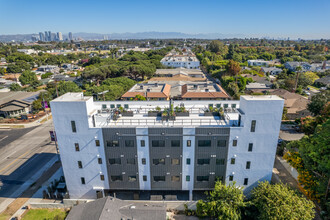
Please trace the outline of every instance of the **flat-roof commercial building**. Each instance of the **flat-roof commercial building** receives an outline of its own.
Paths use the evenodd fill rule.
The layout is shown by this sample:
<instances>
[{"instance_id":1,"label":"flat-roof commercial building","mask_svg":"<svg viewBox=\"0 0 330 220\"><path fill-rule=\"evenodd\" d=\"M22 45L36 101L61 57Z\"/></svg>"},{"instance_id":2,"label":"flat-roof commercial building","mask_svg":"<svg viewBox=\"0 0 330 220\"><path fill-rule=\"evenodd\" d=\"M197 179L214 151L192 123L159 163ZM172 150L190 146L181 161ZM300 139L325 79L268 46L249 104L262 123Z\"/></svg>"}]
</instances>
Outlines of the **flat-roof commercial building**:
<instances>
[{"instance_id":1,"label":"flat-roof commercial building","mask_svg":"<svg viewBox=\"0 0 330 220\"><path fill-rule=\"evenodd\" d=\"M63 169L70 198L79 199L91 199L115 193L119 197L120 193L133 194L136 199L141 198L146 194L151 195L181 195L183 199L196 199L196 195L212 189L216 180L221 180L228 184L234 180L247 192L257 185L258 181L271 180L274 161L283 110L284 100L276 96L241 96L240 101L229 100L177 101L171 102L175 112L170 111L166 114L158 112L170 107L169 101L113 101L97 102L91 97L84 97L82 93L67 93L51 102L53 118ZM225 110L219 114L220 107Z\"/></svg>"},{"instance_id":2,"label":"flat-roof commercial building","mask_svg":"<svg viewBox=\"0 0 330 220\"><path fill-rule=\"evenodd\" d=\"M226 100L230 98L230 97L220 85L216 83L192 83L190 84L186 84L182 86L181 93L181 99L186 100Z\"/></svg>"},{"instance_id":3,"label":"flat-roof commercial building","mask_svg":"<svg viewBox=\"0 0 330 220\"><path fill-rule=\"evenodd\" d=\"M196 78L202 79L206 79L205 74L199 69L189 69L181 68L178 68L174 69L157 69L155 75L157 77L164 77L168 78L179 77L188 77L198 79Z\"/></svg>"}]
</instances>

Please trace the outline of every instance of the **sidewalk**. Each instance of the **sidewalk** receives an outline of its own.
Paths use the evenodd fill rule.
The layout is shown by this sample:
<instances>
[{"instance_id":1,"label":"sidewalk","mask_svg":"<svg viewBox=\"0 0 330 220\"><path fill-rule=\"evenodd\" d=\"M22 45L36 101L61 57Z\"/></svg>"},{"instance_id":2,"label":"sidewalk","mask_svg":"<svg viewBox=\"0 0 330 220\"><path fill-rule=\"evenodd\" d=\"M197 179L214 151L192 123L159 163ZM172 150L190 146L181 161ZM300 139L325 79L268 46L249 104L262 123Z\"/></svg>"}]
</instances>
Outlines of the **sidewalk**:
<instances>
[{"instance_id":1,"label":"sidewalk","mask_svg":"<svg viewBox=\"0 0 330 220\"><path fill-rule=\"evenodd\" d=\"M38 180L33 184L21 195L17 198L11 203L8 206L0 215L9 216L13 216L32 196L42 187L43 183L49 179L61 166L61 163L57 160L50 168L44 172Z\"/></svg>"}]
</instances>

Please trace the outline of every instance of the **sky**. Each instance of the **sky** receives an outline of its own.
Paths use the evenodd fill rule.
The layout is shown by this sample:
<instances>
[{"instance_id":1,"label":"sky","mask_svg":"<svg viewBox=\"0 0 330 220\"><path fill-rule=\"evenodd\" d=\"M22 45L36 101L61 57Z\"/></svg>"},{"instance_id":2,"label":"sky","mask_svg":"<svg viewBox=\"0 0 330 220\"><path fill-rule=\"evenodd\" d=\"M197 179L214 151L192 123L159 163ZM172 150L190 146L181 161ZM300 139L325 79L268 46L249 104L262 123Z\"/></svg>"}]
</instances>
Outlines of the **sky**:
<instances>
[{"instance_id":1,"label":"sky","mask_svg":"<svg viewBox=\"0 0 330 220\"><path fill-rule=\"evenodd\" d=\"M69 32L81 32L107 34L115 33L156 31L163 32L179 32L191 34L204 33L241 34L247 37L285 37L311 39L330 38L330 0L168 0L164 1L154 0L59 0L52 1L43 0L0 0L0 34L28 34L42 32L48 30L65 34Z\"/></svg>"}]
</instances>

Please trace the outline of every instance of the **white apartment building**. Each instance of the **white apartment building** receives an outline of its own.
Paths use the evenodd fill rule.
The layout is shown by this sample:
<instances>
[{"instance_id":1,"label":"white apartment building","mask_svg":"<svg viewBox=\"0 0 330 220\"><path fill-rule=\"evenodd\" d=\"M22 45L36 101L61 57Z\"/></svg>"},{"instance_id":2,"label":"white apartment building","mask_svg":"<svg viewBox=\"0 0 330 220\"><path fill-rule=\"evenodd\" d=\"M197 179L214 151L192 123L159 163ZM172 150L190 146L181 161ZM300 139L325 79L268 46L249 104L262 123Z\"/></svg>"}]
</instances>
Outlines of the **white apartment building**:
<instances>
[{"instance_id":1,"label":"white apartment building","mask_svg":"<svg viewBox=\"0 0 330 220\"><path fill-rule=\"evenodd\" d=\"M119 199L121 194L129 195L131 199L149 199L153 195L176 195L178 199L187 200L197 199L206 190L212 190L217 179L227 183L234 181L247 192L257 185L258 181L267 181L271 180L283 108L284 100L276 96L241 96L240 101L226 100L184 101L180 100L172 102L173 108L177 110L175 114L161 116L159 109L163 110L170 107L170 101L93 101L93 97L84 97L82 93L67 93L51 102L53 118L62 163L68 191L71 199L92 199L115 194ZM225 111L219 115L220 108Z\"/></svg>"},{"instance_id":2,"label":"white apartment building","mask_svg":"<svg viewBox=\"0 0 330 220\"><path fill-rule=\"evenodd\" d=\"M190 56L186 55L173 55L171 56L165 56L160 62L165 66L177 68L195 69L199 69L200 65L200 63L198 59L193 55Z\"/></svg>"}]
</instances>

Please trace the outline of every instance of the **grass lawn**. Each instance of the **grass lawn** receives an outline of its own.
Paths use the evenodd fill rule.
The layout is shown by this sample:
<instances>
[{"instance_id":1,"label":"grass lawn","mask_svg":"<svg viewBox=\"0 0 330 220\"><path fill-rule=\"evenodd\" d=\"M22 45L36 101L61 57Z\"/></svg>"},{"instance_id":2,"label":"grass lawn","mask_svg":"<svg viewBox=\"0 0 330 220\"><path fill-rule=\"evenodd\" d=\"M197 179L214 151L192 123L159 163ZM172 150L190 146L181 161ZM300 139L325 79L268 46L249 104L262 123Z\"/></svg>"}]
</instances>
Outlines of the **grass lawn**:
<instances>
[{"instance_id":1,"label":"grass lawn","mask_svg":"<svg viewBox=\"0 0 330 220\"><path fill-rule=\"evenodd\" d=\"M0 214L0 220L6 220L10 219L11 215L4 214Z\"/></svg>"},{"instance_id":2,"label":"grass lawn","mask_svg":"<svg viewBox=\"0 0 330 220\"><path fill-rule=\"evenodd\" d=\"M56 220L61 220L66 218L67 214L64 209L30 209L23 215L22 220L52 220L56 218L54 217L57 217Z\"/></svg>"}]
</instances>

